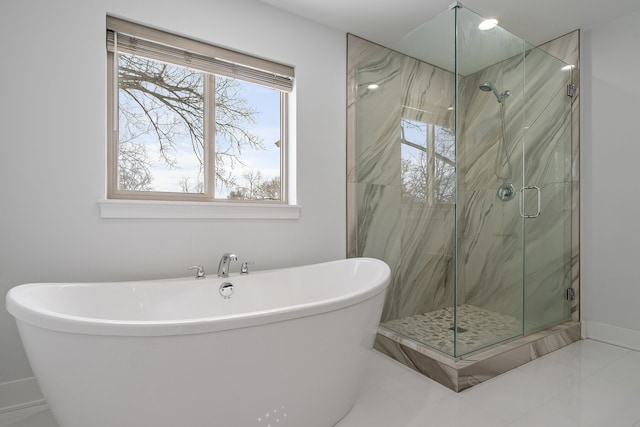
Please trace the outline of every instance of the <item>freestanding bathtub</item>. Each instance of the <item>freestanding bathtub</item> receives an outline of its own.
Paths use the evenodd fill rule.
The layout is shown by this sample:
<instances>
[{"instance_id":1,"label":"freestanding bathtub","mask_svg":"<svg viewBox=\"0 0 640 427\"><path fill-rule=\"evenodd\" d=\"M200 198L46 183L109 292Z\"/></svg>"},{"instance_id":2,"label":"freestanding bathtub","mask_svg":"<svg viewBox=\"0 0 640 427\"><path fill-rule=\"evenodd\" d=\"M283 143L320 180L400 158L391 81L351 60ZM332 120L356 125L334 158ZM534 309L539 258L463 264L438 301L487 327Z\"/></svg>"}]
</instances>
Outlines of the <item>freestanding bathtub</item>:
<instances>
[{"instance_id":1,"label":"freestanding bathtub","mask_svg":"<svg viewBox=\"0 0 640 427\"><path fill-rule=\"evenodd\" d=\"M390 274L388 266L378 259L354 258L307 266L234 275L226 279L210 277L200 280L193 278L114 283L28 284L11 288L6 299L7 310L15 317L21 337L38 382L60 427L328 427L338 422L353 405L373 343ZM223 282L233 283L233 294L227 299L219 292Z\"/></svg>"}]
</instances>

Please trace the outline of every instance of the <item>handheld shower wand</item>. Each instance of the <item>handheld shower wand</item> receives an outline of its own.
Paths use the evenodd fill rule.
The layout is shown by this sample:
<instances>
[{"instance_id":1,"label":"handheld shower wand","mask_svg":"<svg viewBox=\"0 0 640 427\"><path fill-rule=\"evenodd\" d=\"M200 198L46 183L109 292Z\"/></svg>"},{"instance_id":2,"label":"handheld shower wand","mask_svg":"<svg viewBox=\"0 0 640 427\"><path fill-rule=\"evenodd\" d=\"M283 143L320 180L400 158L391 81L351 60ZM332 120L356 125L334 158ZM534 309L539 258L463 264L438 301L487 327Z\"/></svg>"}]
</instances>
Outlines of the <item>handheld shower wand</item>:
<instances>
[{"instance_id":1,"label":"handheld shower wand","mask_svg":"<svg viewBox=\"0 0 640 427\"><path fill-rule=\"evenodd\" d=\"M502 139L502 147L506 161L506 175L501 173L502 168L500 164L500 154L496 153L495 170L495 175L500 179L507 179L511 178L512 171L511 169L510 154L507 146L504 111L504 102L506 98L511 95L511 91L506 90L501 93L500 94L491 81L486 81L479 86L480 90L487 92L493 92L500 106Z\"/></svg>"}]
</instances>

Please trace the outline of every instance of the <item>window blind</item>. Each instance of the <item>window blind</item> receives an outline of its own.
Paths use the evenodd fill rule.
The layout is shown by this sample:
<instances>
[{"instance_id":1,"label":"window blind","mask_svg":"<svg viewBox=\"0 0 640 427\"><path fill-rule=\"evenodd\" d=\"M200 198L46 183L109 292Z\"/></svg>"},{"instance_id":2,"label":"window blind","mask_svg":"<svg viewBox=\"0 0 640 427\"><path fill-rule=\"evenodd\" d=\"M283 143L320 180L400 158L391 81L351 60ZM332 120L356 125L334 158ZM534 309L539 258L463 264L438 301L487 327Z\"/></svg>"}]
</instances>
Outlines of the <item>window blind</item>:
<instances>
[{"instance_id":1,"label":"window blind","mask_svg":"<svg viewBox=\"0 0 640 427\"><path fill-rule=\"evenodd\" d=\"M294 78L294 71L292 67L188 38L172 34L159 30L108 16L107 21L107 49L111 52L122 52L151 59L175 64L205 72L243 80L287 92L292 91Z\"/></svg>"}]
</instances>

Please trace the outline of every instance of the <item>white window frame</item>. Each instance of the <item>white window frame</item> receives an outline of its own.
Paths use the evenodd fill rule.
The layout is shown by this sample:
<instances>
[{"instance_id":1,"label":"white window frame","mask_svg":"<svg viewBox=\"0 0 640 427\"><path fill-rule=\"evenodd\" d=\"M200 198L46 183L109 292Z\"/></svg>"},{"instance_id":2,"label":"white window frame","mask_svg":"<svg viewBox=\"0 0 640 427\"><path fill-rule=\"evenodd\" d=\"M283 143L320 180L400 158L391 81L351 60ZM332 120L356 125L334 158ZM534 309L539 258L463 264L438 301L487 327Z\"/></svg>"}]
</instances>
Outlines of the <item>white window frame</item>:
<instances>
[{"instance_id":1,"label":"white window frame","mask_svg":"<svg viewBox=\"0 0 640 427\"><path fill-rule=\"evenodd\" d=\"M102 217L111 218L241 218L294 219L300 216L300 207L292 204L288 192L287 124L288 102L288 92L292 90L294 71L291 67L180 36L112 17L107 17L107 81L108 85L107 104L108 139L107 160L107 198L100 201ZM134 191L118 189L117 158L118 154L117 115L117 72L114 52L127 46L136 48L140 45L148 49L143 56L153 59L163 59L153 56L166 45L171 53L188 59L188 62L166 61L220 75L237 78L281 90L281 184L281 200L276 201L258 200L227 200L213 198L213 172L205 170L207 191L203 194ZM215 164L212 138L208 138L205 148L205 155L211 167ZM124 43L118 45L118 38Z\"/></svg>"}]
</instances>

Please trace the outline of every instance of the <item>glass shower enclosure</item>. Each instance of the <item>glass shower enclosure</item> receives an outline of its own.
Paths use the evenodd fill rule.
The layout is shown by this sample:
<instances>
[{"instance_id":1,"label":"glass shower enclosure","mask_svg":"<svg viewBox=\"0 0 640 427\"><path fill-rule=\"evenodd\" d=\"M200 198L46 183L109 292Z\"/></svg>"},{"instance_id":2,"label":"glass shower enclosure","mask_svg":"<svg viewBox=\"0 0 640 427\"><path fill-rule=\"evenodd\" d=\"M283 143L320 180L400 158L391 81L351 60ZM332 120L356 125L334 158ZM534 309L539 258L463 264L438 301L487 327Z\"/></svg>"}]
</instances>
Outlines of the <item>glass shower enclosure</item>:
<instances>
[{"instance_id":1,"label":"glass shower enclosure","mask_svg":"<svg viewBox=\"0 0 640 427\"><path fill-rule=\"evenodd\" d=\"M571 319L572 247L572 67L499 27L480 29L483 18L466 8L456 6L415 30L389 49L349 35L348 179L349 255L383 258L392 268L392 281L388 291L380 331L410 340L456 358Z\"/></svg>"}]
</instances>

